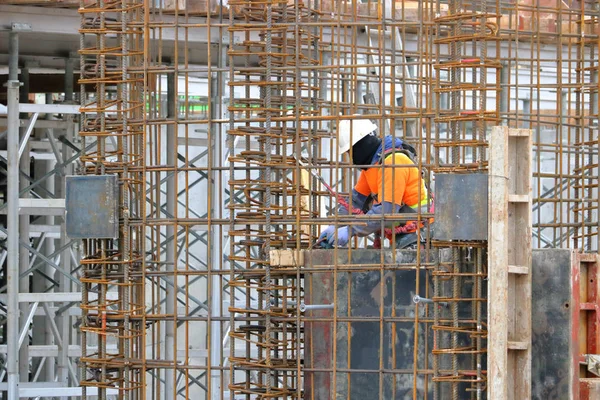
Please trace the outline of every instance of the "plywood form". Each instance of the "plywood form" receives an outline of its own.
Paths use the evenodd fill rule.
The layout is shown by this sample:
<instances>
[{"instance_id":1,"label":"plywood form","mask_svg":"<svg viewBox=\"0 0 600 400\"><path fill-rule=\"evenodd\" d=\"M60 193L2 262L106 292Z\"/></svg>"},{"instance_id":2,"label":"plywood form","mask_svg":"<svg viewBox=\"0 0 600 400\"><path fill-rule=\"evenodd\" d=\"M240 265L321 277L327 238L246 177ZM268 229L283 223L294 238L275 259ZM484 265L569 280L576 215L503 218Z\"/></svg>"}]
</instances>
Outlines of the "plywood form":
<instances>
[{"instance_id":1,"label":"plywood form","mask_svg":"<svg viewBox=\"0 0 600 400\"><path fill-rule=\"evenodd\" d=\"M493 400L516 399L529 399L531 395L531 204L531 154L532 146L530 130L513 129L504 126L493 128L490 140L489 169L489 208L490 212L488 254L489 281L488 288L488 399Z\"/></svg>"},{"instance_id":2,"label":"plywood form","mask_svg":"<svg viewBox=\"0 0 600 400\"><path fill-rule=\"evenodd\" d=\"M508 166L506 162L506 157L508 146L508 127L494 127L490 139L489 170L489 210L490 214L488 244L488 277L488 333L488 398L493 399L508 399L507 377L508 357L507 351L508 343L507 325L508 321L508 248L505 239L508 235Z\"/></svg>"},{"instance_id":3,"label":"plywood form","mask_svg":"<svg viewBox=\"0 0 600 400\"><path fill-rule=\"evenodd\" d=\"M282 249L284 250L270 250L270 266L281 266L283 267L288 266L298 267L304 264L304 250Z\"/></svg>"}]
</instances>

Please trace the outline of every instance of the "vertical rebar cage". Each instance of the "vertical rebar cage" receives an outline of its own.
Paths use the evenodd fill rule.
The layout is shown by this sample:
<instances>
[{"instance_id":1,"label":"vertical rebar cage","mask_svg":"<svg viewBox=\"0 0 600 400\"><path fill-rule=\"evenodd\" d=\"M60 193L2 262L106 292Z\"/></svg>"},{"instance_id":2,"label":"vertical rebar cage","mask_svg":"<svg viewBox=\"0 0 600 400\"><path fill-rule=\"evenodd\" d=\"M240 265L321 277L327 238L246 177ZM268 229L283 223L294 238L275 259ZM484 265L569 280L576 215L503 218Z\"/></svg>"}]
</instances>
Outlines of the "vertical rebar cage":
<instances>
[{"instance_id":1,"label":"vertical rebar cage","mask_svg":"<svg viewBox=\"0 0 600 400\"><path fill-rule=\"evenodd\" d=\"M314 243L325 226L361 226L375 218L381 225L408 220L426 221L433 216L429 192L427 206L416 214L375 217L343 214L325 186L311 173L317 173L341 196L349 197L361 170L347 157L337 157L337 129L342 119L370 119L378 126L377 135L403 139L418 150L417 166L433 191L436 174L487 173L487 148L491 127L498 124L535 129L534 244L538 247L570 247L598 250L597 66L598 8L590 2L345 1L223 0L86 0L80 2L82 117L80 134L83 138L82 175L117 175L119 182L119 240L85 240L83 271L81 383L99 387L101 398L117 388L119 398L204 398L208 399L301 398L352 398L368 388L369 398L480 398L485 394L486 298L485 240L433 240L430 229L424 229L425 245L411 252L397 250L395 241L383 239L383 249L374 249L371 238L353 238L348 247L316 251ZM401 174L405 166L389 164L378 166L384 173ZM373 332L364 343L356 332ZM333 308L301 309L319 303Z\"/></svg>"},{"instance_id":2,"label":"vertical rebar cage","mask_svg":"<svg viewBox=\"0 0 600 400\"><path fill-rule=\"evenodd\" d=\"M143 353L144 339L144 233L144 189L146 185L144 175L145 162L144 151L144 71L141 67L144 63L143 21L144 5L110 1L90 2L82 1L80 11L82 18L80 33L82 117L80 131L84 153L80 158L83 174L96 175L117 175L119 180L119 239L84 240L84 253L82 278L82 331L81 381L84 397L88 386L98 386L100 397L106 397L108 388L120 388L125 398L143 389L145 369ZM85 85L93 85L97 91L91 98L86 97Z\"/></svg>"},{"instance_id":3,"label":"vertical rebar cage","mask_svg":"<svg viewBox=\"0 0 600 400\"><path fill-rule=\"evenodd\" d=\"M313 25L319 16L309 4L284 1L267 2L251 1L230 1L230 38L239 33L243 38L243 45L229 50L230 83L230 109L228 137L230 174L230 193L240 193L230 201L230 243L231 279L230 304L231 398L241 395L245 398L302 398L302 343L303 331L297 310L302 299L302 278L299 269L280 268L270 261L271 250L307 248L315 229L302 221L311 221L318 215L311 198L306 172L299 167L302 155L310 162L317 161L321 153L319 140L326 135L318 122L320 111L319 67L321 63L321 31ZM235 14L241 15L242 21L235 21Z\"/></svg>"}]
</instances>

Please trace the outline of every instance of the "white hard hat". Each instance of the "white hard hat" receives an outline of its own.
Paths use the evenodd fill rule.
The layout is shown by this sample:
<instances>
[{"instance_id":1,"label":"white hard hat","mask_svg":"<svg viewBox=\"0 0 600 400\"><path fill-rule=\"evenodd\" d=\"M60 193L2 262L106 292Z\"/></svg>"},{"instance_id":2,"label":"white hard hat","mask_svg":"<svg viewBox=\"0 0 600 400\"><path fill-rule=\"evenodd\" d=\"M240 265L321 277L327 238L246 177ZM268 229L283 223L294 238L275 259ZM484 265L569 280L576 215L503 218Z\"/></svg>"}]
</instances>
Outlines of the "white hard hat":
<instances>
[{"instance_id":1,"label":"white hard hat","mask_svg":"<svg viewBox=\"0 0 600 400\"><path fill-rule=\"evenodd\" d=\"M350 120L346 119L340 121L338 125L338 130L337 134L338 138L338 154L340 155L350 150L351 147L366 136L377 129L377 126L371 121L367 119L358 119Z\"/></svg>"}]
</instances>

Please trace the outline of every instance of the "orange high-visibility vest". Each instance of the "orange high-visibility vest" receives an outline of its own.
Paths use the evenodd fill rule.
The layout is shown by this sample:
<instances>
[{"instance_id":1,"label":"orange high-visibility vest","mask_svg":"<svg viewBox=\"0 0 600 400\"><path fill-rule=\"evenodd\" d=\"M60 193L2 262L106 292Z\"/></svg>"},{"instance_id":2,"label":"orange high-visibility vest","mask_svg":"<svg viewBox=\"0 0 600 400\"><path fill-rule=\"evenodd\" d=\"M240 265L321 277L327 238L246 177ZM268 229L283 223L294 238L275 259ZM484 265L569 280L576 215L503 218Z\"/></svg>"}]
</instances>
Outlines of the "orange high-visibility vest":
<instances>
[{"instance_id":1,"label":"orange high-visibility vest","mask_svg":"<svg viewBox=\"0 0 600 400\"><path fill-rule=\"evenodd\" d=\"M400 206L406 205L414 209L427 204L427 190L419 169L407 155L401 152L393 152L383 159L383 167L379 164L361 172L358 182L355 186L355 190L365 196L374 195L378 202L386 201ZM414 167L404 167L411 164Z\"/></svg>"}]
</instances>

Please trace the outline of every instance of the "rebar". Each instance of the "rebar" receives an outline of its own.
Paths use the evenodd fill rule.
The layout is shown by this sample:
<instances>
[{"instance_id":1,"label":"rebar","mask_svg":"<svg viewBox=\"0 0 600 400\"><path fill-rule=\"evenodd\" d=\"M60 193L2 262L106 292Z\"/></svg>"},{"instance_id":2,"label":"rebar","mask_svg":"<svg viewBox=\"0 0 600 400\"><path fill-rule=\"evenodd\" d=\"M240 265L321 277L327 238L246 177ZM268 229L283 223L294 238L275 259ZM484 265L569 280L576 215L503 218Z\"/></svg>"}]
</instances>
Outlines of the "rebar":
<instances>
[{"instance_id":1,"label":"rebar","mask_svg":"<svg viewBox=\"0 0 600 400\"><path fill-rule=\"evenodd\" d=\"M79 157L85 174L116 174L120 182L119 210L120 222L120 236L118 241L104 240L86 240L81 281L85 288L81 306L83 319L81 324L82 342L87 346L97 342L98 352L90 353L84 351L80 360L83 366L80 385L99 387L99 397L106 398L108 388L120 388L122 398L129 399L131 390L140 391L145 383L140 371L146 356L139 345L145 332L139 320L131 318L144 314L144 282L139 276L144 260L139 248L143 230L130 224L130 220L141 219L140 213L144 183L143 168L143 154L139 153L144 136L142 103L138 94L143 90L144 79L138 67L141 63L143 51L141 47L142 29L133 26L144 4L130 4L124 1L100 0L96 3L82 2L80 7L82 44L89 38L91 44L80 49L82 65L95 64L95 73L81 79L80 84L96 86L95 96L91 99L82 98L83 123L80 137L96 139L97 145ZM108 293L116 289L119 295L119 300L108 300ZM117 142L113 151L106 150L109 137ZM119 37L114 48L107 44L111 36ZM89 292L97 293L97 300L89 300ZM108 347L115 348L117 352L109 352Z\"/></svg>"},{"instance_id":2,"label":"rebar","mask_svg":"<svg viewBox=\"0 0 600 400\"><path fill-rule=\"evenodd\" d=\"M311 128L298 123L291 116L301 117L314 115L316 110L311 110L310 103L316 92L307 73L296 74L299 68L318 65L318 60L310 56L309 49L318 46L318 38L302 27L301 23L312 19L312 10L303 5L296 6L286 1L275 1L262 4L254 1L230 1L231 7L246 17L244 28L258 35L259 41L246 40L244 49L230 51L230 62L233 66L241 59L247 66L251 55L258 56L257 64L265 69L258 71L246 67L235 71L244 78L230 85L245 86L244 97L231 98L230 111L246 115L243 121L227 132L235 142L237 137L247 138L245 150L232 153L229 159L235 166L235 170L245 171L246 179L236 179L233 175L229 181L231 193L242 192L244 197L230 204L232 223L247 224L245 229L230 232L233 248L231 257L245 264L243 270L237 272L230 285L240 289L248 308L230 307L229 311L240 317L232 320L231 338L233 377L230 388L234 394L254 395L263 398L301 398L301 377L296 373L302 350L300 334L296 321L281 321L282 317L294 315L300 311L285 299L303 299L296 276L279 273L269 261L271 249L308 247L310 237L302 226L285 223L285 219L310 217L309 209L297 206L308 192L300 183L301 178L293 154L295 146L308 149L318 137ZM236 357L235 340L242 340L247 343L244 356ZM251 374L235 374L239 371L255 371L259 379L254 381ZM260 87L258 99L248 96L254 87ZM265 167L253 178L253 166ZM259 151L252 151L250 145L254 142L259 143ZM231 24L230 31L240 30L237 24ZM258 307L252 307L253 299L258 299ZM283 299L281 304L274 297ZM239 381L236 376L245 377Z\"/></svg>"},{"instance_id":3,"label":"rebar","mask_svg":"<svg viewBox=\"0 0 600 400\"><path fill-rule=\"evenodd\" d=\"M107 389L120 389L119 398L186 398L320 398L315 385L322 373L337 398L350 398L360 375L378 384L371 398L484 398L486 386L486 242L433 242L427 228L423 232L426 242L409 265L400 263L395 242L382 237L379 261L360 259L360 251L375 245L371 238L353 238L348 247L333 250L328 267L310 265L315 243L324 225L362 225L375 218L382 226L403 221L425 221L434 216L430 208L409 216L342 215L330 193L311 172L316 171L335 193L348 199L360 172L350 159L337 157L337 126L342 118L369 118L379 126L378 135L388 134L412 144L419 152L418 166L432 184L439 173L486 173L490 128L498 123L535 130L534 247L568 247L598 250L598 11L590 1L575 7L540 7L537 2L410 1L250 0L210 1L82 0L80 4L82 131L84 153L80 159L84 174L117 174L120 183L119 208L120 237L116 240L86 240L82 268L82 385L101 388L100 398L107 398ZM376 352L390 351L370 369L353 367L352 340L331 342L328 365L308 365L319 350L314 334L326 324L332 337L345 337L367 324L377 325ZM351 279L374 275L383 283L405 271L421 271L408 300L380 284L372 294L377 312L362 316L352 303ZM330 300L312 304L307 281L331 273ZM305 260L278 266L271 253L304 250ZM406 329L410 329L410 364L396 347ZM402 166L383 165L385 173L398 174ZM169 99L166 92L171 83L176 88Z\"/></svg>"}]
</instances>

